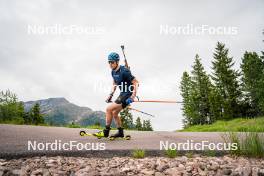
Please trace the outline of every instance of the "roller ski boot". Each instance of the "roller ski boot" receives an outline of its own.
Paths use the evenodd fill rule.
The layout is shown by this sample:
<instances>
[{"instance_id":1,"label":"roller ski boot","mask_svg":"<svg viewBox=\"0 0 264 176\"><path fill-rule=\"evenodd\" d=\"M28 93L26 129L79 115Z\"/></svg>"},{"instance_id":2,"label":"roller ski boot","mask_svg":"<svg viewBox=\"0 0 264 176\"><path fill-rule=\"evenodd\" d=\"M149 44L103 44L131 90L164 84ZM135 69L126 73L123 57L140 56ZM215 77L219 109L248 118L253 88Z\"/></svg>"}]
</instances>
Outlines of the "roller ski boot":
<instances>
[{"instance_id":1,"label":"roller ski boot","mask_svg":"<svg viewBox=\"0 0 264 176\"><path fill-rule=\"evenodd\" d=\"M98 139L103 138L108 138L109 137L109 133L111 128L110 127L106 127L105 129L96 133L93 133L93 136L97 137Z\"/></svg>"},{"instance_id":2,"label":"roller ski boot","mask_svg":"<svg viewBox=\"0 0 264 176\"><path fill-rule=\"evenodd\" d=\"M130 135L126 135L125 137L124 133L123 129L124 131L124 129L120 127L119 129L118 127L118 132L115 134L110 136L109 138L110 140L114 140L118 138L119 139L121 139L130 140L131 136Z\"/></svg>"}]
</instances>

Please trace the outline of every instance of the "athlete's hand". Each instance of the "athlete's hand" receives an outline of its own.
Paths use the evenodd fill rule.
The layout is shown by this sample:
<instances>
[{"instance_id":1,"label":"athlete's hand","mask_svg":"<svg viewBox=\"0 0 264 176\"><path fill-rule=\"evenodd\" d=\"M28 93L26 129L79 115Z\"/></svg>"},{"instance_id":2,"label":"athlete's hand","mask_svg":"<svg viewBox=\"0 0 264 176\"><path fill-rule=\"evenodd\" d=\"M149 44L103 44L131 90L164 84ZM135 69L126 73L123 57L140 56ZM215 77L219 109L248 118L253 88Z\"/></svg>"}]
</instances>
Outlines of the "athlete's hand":
<instances>
[{"instance_id":1,"label":"athlete's hand","mask_svg":"<svg viewBox=\"0 0 264 176\"><path fill-rule=\"evenodd\" d=\"M134 102L134 101L131 97L127 99L126 102L128 105Z\"/></svg>"},{"instance_id":2,"label":"athlete's hand","mask_svg":"<svg viewBox=\"0 0 264 176\"><path fill-rule=\"evenodd\" d=\"M133 100L133 103L134 101L136 97L136 96L132 94L130 98Z\"/></svg>"},{"instance_id":3,"label":"athlete's hand","mask_svg":"<svg viewBox=\"0 0 264 176\"><path fill-rule=\"evenodd\" d=\"M107 98L105 102L108 103L112 102L112 99L113 95L111 93L108 98Z\"/></svg>"}]
</instances>

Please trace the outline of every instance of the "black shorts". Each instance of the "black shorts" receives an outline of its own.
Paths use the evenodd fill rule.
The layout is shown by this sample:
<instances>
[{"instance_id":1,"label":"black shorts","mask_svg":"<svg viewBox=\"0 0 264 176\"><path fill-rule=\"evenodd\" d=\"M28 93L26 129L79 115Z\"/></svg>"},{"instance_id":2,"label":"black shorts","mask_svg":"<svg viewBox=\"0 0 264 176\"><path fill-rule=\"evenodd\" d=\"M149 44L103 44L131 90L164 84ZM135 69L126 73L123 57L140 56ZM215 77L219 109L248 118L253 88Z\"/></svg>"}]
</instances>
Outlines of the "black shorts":
<instances>
[{"instance_id":1,"label":"black shorts","mask_svg":"<svg viewBox=\"0 0 264 176\"><path fill-rule=\"evenodd\" d=\"M132 95L128 94L123 95L121 93L115 101L116 104L122 104L122 108L125 108L128 104L126 102L127 99L131 97L131 96Z\"/></svg>"}]
</instances>

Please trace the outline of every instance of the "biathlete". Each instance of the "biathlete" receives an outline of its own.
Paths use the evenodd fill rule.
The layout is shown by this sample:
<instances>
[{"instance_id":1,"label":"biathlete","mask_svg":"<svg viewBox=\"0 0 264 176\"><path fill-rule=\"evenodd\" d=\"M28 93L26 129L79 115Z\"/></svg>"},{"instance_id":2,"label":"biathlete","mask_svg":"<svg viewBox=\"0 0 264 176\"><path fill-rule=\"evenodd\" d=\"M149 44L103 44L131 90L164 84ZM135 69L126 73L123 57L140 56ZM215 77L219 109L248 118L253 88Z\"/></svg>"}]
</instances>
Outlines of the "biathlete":
<instances>
[{"instance_id":1,"label":"biathlete","mask_svg":"<svg viewBox=\"0 0 264 176\"><path fill-rule=\"evenodd\" d=\"M111 52L108 57L108 61L109 65L112 70L113 84L111 92L109 96L106 101L108 103L112 103L107 107L106 112L106 125L104 130L98 132L93 134L94 136L99 137L109 137L109 132L110 134L112 120L114 117L118 131L116 134L110 136L110 137L117 138L119 137L122 138L124 137L124 129L122 128L122 124L121 120L119 116L119 112L133 102L136 96L138 83L137 79L132 75L130 70L126 67L121 65L119 65L119 62L120 58L118 54L114 52ZM113 102L111 101L115 91L118 86L120 90L120 94L117 99Z\"/></svg>"}]
</instances>

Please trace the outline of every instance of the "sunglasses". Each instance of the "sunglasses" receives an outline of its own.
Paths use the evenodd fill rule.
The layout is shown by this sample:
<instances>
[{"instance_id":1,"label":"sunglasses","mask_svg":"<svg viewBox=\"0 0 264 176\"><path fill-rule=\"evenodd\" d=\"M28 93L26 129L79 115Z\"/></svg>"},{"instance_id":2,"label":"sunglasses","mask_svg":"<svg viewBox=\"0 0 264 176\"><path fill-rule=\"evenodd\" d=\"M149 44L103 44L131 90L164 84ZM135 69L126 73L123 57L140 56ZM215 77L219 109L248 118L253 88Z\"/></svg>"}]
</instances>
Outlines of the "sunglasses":
<instances>
[{"instance_id":1,"label":"sunglasses","mask_svg":"<svg viewBox=\"0 0 264 176\"><path fill-rule=\"evenodd\" d=\"M109 64L114 64L116 62L114 61L108 61Z\"/></svg>"}]
</instances>

